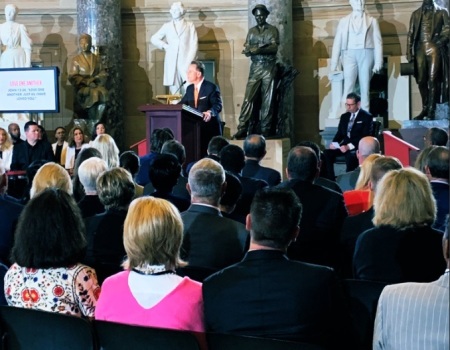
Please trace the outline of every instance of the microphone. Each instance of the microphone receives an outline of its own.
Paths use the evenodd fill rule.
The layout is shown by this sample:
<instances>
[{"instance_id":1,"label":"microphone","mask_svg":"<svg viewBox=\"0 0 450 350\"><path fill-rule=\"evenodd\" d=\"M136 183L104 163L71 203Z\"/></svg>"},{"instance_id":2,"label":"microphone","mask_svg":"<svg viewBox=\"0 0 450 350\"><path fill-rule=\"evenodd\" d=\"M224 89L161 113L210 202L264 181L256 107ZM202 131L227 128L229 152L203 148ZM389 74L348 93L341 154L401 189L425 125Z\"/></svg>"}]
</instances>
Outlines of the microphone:
<instances>
[{"instance_id":1,"label":"microphone","mask_svg":"<svg viewBox=\"0 0 450 350\"><path fill-rule=\"evenodd\" d=\"M176 95L181 89L186 82L186 80L184 80L179 87L175 92L173 95Z\"/></svg>"}]
</instances>

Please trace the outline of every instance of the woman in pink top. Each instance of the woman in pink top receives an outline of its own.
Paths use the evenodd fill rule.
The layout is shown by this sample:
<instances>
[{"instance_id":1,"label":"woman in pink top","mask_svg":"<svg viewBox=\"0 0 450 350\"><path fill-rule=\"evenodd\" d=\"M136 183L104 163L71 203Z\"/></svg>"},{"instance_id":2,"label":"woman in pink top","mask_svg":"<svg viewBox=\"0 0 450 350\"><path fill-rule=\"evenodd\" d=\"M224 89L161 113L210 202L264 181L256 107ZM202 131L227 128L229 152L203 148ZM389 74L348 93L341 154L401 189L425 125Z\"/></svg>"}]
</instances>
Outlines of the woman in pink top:
<instances>
[{"instance_id":1,"label":"woman in pink top","mask_svg":"<svg viewBox=\"0 0 450 350\"><path fill-rule=\"evenodd\" d=\"M183 237L183 224L179 212L172 204L165 200L153 197L142 197L134 200L130 205L124 225L124 245L128 259L124 262L125 271L121 272L106 279L102 286L102 291L96 307L95 319L135 325L204 332L202 289L201 284L186 277L183 278L175 274L175 268L186 264L179 259L179 252Z\"/></svg>"}]
</instances>

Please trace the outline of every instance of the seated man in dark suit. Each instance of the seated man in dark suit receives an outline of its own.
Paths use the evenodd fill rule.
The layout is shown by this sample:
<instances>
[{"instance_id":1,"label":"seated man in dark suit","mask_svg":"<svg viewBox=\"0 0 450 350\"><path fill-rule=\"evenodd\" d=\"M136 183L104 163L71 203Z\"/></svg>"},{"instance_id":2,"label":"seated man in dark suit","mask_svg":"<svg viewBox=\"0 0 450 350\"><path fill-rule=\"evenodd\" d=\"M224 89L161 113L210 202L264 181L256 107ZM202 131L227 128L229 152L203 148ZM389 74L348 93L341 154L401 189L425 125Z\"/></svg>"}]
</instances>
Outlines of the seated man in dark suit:
<instances>
[{"instance_id":1,"label":"seated man in dark suit","mask_svg":"<svg viewBox=\"0 0 450 350\"><path fill-rule=\"evenodd\" d=\"M347 212L342 194L312 183L319 173L318 161L316 155L310 147L297 146L289 151L287 162L287 172L288 180L278 186L291 188L298 196L303 206L303 214L301 222L301 230L296 242L291 245L288 250L288 255L291 259L334 267L338 265L339 238L343 222L347 216Z\"/></svg>"},{"instance_id":2,"label":"seated man in dark suit","mask_svg":"<svg viewBox=\"0 0 450 350\"><path fill-rule=\"evenodd\" d=\"M223 217L220 212L219 203L221 197L226 188L225 173L221 165L212 159L204 158L196 163L189 172L188 188L191 194L191 205L189 209L181 214L184 225L184 237L180 254L182 259L188 261L188 265L218 270L241 260L248 246L248 234L244 225L233 220Z\"/></svg>"},{"instance_id":3,"label":"seated man in dark suit","mask_svg":"<svg viewBox=\"0 0 450 350\"><path fill-rule=\"evenodd\" d=\"M436 127L432 127L427 130L427 131L424 136L424 148L427 147L434 145L439 146L447 146L448 140L448 135L447 131L441 128Z\"/></svg>"},{"instance_id":4,"label":"seated man in dark suit","mask_svg":"<svg viewBox=\"0 0 450 350\"><path fill-rule=\"evenodd\" d=\"M260 165L260 163L266 154L266 144L264 136L255 134L253 134L246 137L243 147L245 156L245 165L242 171L242 176L254 178L266 181L270 186L274 186L278 185L281 181L281 174L277 170L266 167Z\"/></svg>"},{"instance_id":5,"label":"seated man in dark suit","mask_svg":"<svg viewBox=\"0 0 450 350\"><path fill-rule=\"evenodd\" d=\"M106 171L108 167L105 161L97 157L92 157L87 159L81 163L78 169L78 173L79 179L84 188L85 195L77 204L81 211L82 217L85 218L93 216L104 212L105 208L98 196L96 184L97 179L102 172Z\"/></svg>"},{"instance_id":6,"label":"seated man in dark suit","mask_svg":"<svg viewBox=\"0 0 450 350\"><path fill-rule=\"evenodd\" d=\"M11 170L26 170L29 165L34 161L40 160L44 160L53 162L55 160L53 151L50 143L45 141L39 140L39 129L38 124L32 121L30 121L24 124L24 129L26 137L26 142L14 145L11 166Z\"/></svg>"},{"instance_id":7,"label":"seated man in dark suit","mask_svg":"<svg viewBox=\"0 0 450 350\"><path fill-rule=\"evenodd\" d=\"M220 200L220 206L221 214L225 217L232 219L245 225L245 221L246 215L236 214L234 210L239 199L242 193L242 185L239 179L234 175L228 171L226 171L226 180L227 186L225 191L223 195Z\"/></svg>"},{"instance_id":8,"label":"seated man in dark suit","mask_svg":"<svg viewBox=\"0 0 450 350\"><path fill-rule=\"evenodd\" d=\"M212 137L208 144L207 153L206 158L209 158L214 160L218 162L220 162L220 155L219 157L220 152L223 148L229 144L229 142L225 137L221 136L215 136L213 137ZM195 163L197 161L193 161L186 166L186 176L188 175L190 170Z\"/></svg>"},{"instance_id":9,"label":"seated man in dark suit","mask_svg":"<svg viewBox=\"0 0 450 350\"><path fill-rule=\"evenodd\" d=\"M191 84L186 88L186 92L180 102L196 109L203 114L203 119L204 123L201 124L201 137L200 142L201 156L205 156L207 153L208 143L213 136L222 135L222 122L220 117L220 113L223 105L220 91L217 85L204 79L205 65L199 61L192 61L188 68L187 74L188 82Z\"/></svg>"},{"instance_id":10,"label":"seated man in dark suit","mask_svg":"<svg viewBox=\"0 0 450 350\"><path fill-rule=\"evenodd\" d=\"M243 169L245 165L245 157L244 152L238 145L231 144L224 147L220 153L220 162L226 171L229 171L239 179L242 185L243 190L241 196L236 205L234 212L237 215L242 215L246 216L250 211L250 206L254 195L258 189L268 186L266 181L241 175Z\"/></svg>"},{"instance_id":11,"label":"seated man in dark suit","mask_svg":"<svg viewBox=\"0 0 450 350\"><path fill-rule=\"evenodd\" d=\"M372 129L372 115L368 112L360 108L360 96L354 93L347 94L345 105L347 109L347 112L341 115L337 132L332 141L328 149L324 151L325 164L326 168L326 177L334 181L335 180L334 165L336 157L343 155L345 156L347 172L354 170L359 165L356 156L356 152L360 139L365 136L370 136Z\"/></svg>"},{"instance_id":12,"label":"seated man in dark suit","mask_svg":"<svg viewBox=\"0 0 450 350\"><path fill-rule=\"evenodd\" d=\"M251 236L250 248L242 261L210 276L203 283L203 294L206 330L212 332L273 338L316 344L332 348L343 348L343 341L347 335L349 317L344 305L338 280L333 270L327 267L289 260L286 255L287 248L298 236L302 207L296 195L289 189L276 188L260 189L255 196L250 213L247 217L246 224ZM350 348L346 343L344 348Z\"/></svg>"}]
</instances>

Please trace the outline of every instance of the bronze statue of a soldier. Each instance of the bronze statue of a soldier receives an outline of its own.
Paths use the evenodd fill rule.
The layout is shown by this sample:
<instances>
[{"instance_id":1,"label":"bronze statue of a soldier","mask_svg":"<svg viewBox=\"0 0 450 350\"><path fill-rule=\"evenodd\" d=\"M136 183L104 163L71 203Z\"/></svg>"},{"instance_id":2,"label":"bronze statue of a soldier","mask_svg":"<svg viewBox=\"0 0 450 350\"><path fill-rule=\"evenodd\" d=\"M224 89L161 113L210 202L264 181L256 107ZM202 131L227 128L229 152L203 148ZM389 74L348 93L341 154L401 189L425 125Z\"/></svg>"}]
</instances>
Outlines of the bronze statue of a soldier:
<instances>
[{"instance_id":1,"label":"bronze statue of a soldier","mask_svg":"<svg viewBox=\"0 0 450 350\"><path fill-rule=\"evenodd\" d=\"M408 61L414 63L414 75L420 91L422 102L422 112L413 119L435 119L436 103L443 103L448 101L449 62L447 45L449 40L450 32L449 16L447 10L436 5L433 0L423 0L422 6L413 12L411 17L407 40L407 53Z\"/></svg>"}]
</instances>

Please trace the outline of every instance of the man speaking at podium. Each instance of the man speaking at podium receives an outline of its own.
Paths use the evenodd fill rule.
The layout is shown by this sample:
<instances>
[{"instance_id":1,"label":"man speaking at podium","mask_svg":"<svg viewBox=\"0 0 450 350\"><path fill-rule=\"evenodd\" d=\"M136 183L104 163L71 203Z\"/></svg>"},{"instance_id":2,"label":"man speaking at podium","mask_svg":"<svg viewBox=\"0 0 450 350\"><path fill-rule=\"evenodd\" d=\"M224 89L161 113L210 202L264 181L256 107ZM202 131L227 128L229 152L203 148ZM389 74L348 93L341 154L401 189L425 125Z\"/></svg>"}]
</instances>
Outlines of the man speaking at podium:
<instances>
[{"instance_id":1,"label":"man speaking at podium","mask_svg":"<svg viewBox=\"0 0 450 350\"><path fill-rule=\"evenodd\" d=\"M179 103L187 105L197 110L202 113L204 122L201 125L201 138L200 142L201 146L201 157L206 156L208 144L210 140L213 136L222 135L222 128L220 114L223 105L220 91L217 85L204 79L205 65L199 61L192 61L188 68L187 75L187 79L190 84L187 88L185 94Z\"/></svg>"}]
</instances>

